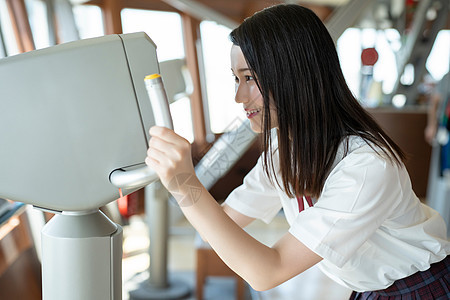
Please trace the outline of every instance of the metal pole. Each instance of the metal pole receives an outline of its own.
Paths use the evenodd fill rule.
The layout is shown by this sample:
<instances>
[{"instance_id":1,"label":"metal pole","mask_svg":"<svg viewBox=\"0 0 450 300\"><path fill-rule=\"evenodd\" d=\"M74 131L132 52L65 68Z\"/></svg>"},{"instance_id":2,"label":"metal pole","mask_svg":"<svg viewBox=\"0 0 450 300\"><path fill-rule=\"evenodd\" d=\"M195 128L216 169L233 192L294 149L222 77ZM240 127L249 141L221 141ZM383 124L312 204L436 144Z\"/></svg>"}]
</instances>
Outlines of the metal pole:
<instances>
[{"instance_id":1,"label":"metal pole","mask_svg":"<svg viewBox=\"0 0 450 300\"><path fill-rule=\"evenodd\" d=\"M150 235L150 244L149 249L150 261L150 265L146 274L138 274L130 281L136 281L138 287L129 293L131 300L149 300L180 299L189 295L191 290L190 286L186 282L172 278L168 279L167 262L168 236L168 190L158 181L148 185L145 189L145 202L147 223L149 227Z\"/></svg>"},{"instance_id":2,"label":"metal pole","mask_svg":"<svg viewBox=\"0 0 450 300\"><path fill-rule=\"evenodd\" d=\"M168 192L159 181L145 187L145 201L147 224L149 224L150 245L149 249L150 261L149 271L150 273L149 284L156 288L164 288L168 287L167 269L168 219Z\"/></svg>"}]
</instances>

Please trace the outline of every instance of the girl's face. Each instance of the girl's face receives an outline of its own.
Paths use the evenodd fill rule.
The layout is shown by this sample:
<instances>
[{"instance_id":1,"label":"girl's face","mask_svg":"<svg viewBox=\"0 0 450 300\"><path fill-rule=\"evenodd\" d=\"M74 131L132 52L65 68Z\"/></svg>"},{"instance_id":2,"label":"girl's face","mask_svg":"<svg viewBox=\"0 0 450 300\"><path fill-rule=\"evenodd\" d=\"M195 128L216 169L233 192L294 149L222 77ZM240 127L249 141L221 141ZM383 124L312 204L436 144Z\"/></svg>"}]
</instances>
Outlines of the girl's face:
<instances>
[{"instance_id":1,"label":"girl's face","mask_svg":"<svg viewBox=\"0 0 450 300\"><path fill-rule=\"evenodd\" d=\"M263 130L263 125L264 103L262 95L253 77L245 59L241 49L239 46L233 45L231 51L231 67L235 80L235 101L238 103L242 103L247 117L250 121L252 130L260 134ZM271 110L271 122L272 128L277 126L276 117L276 111Z\"/></svg>"}]
</instances>

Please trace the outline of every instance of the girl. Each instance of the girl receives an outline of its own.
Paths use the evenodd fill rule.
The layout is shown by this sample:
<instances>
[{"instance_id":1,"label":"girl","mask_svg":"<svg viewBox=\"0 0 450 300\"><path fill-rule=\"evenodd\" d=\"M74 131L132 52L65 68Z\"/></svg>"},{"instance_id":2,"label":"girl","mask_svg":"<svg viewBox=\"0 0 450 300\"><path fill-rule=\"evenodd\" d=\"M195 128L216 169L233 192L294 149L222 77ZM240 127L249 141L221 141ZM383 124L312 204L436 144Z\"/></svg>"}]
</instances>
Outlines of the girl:
<instances>
[{"instance_id":1,"label":"girl","mask_svg":"<svg viewBox=\"0 0 450 300\"><path fill-rule=\"evenodd\" d=\"M189 142L167 128L155 127L150 129L151 138L146 163L158 173L162 182L177 200L187 218L227 265L257 290L270 289L319 263L323 272L339 283L354 290L352 299L372 299L382 295L420 294L423 299L448 299L449 293L450 248L443 220L435 211L422 204L412 191L409 177L403 163L404 155L398 146L390 139L357 102L346 85L332 39L318 17L308 9L295 5L279 5L264 10L247 19L231 33L231 64L236 83L235 102L242 103L253 130L263 134L264 152L253 169L246 177L243 184L231 193L221 208L195 176ZM269 222L280 209L284 210L290 229L273 247L268 247L249 236L242 228L257 218Z\"/></svg>"}]
</instances>

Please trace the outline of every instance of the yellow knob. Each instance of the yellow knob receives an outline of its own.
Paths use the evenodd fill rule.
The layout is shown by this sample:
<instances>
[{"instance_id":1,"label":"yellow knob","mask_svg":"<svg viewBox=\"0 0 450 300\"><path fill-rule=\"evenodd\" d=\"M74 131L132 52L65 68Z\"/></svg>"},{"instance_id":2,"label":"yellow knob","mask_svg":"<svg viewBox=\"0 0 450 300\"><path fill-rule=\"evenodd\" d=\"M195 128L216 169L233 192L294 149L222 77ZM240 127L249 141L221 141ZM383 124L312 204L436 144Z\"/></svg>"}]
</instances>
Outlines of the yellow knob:
<instances>
[{"instance_id":1,"label":"yellow knob","mask_svg":"<svg viewBox=\"0 0 450 300\"><path fill-rule=\"evenodd\" d=\"M152 75L147 75L144 79L144 80L153 79L160 77L162 77L158 74L150 74Z\"/></svg>"}]
</instances>

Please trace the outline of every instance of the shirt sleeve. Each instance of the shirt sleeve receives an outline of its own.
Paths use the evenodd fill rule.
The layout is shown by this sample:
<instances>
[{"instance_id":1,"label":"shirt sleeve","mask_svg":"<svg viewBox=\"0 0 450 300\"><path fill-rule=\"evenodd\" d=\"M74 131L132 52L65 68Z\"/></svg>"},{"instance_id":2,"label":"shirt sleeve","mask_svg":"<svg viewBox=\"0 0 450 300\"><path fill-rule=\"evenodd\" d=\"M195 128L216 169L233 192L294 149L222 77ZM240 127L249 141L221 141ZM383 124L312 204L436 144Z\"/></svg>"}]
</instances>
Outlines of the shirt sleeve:
<instances>
[{"instance_id":1,"label":"shirt sleeve","mask_svg":"<svg viewBox=\"0 0 450 300\"><path fill-rule=\"evenodd\" d=\"M266 223L270 222L282 207L281 201L277 190L272 182L267 176L263 169L262 158L260 157L255 166L245 177L242 185L233 190L227 198L224 204L226 204L237 211L249 217L259 219Z\"/></svg>"},{"instance_id":2,"label":"shirt sleeve","mask_svg":"<svg viewBox=\"0 0 450 300\"><path fill-rule=\"evenodd\" d=\"M341 268L380 226L392 212L401 200L402 191L399 180L410 180L400 173L400 168L388 160L383 159L367 146L353 152L341 161L330 174L325 183L322 193L314 207L308 209L299 214L294 221L289 231L295 237L318 255Z\"/></svg>"}]
</instances>

